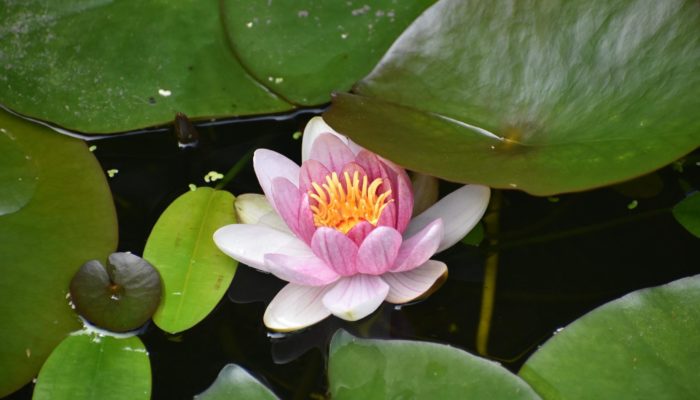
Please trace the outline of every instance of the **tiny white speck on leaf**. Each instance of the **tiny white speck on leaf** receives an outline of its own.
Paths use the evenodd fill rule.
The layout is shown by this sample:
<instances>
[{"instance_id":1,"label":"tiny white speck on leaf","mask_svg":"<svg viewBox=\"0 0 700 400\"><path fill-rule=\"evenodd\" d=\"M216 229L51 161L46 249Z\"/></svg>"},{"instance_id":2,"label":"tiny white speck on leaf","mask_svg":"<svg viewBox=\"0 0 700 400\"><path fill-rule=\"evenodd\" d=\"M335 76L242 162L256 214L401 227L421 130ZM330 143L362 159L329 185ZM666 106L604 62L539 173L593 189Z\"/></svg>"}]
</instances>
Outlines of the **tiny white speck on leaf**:
<instances>
[{"instance_id":1,"label":"tiny white speck on leaf","mask_svg":"<svg viewBox=\"0 0 700 400\"><path fill-rule=\"evenodd\" d=\"M169 90L163 89L159 89L158 92L160 96L167 97L171 95L173 93Z\"/></svg>"}]
</instances>

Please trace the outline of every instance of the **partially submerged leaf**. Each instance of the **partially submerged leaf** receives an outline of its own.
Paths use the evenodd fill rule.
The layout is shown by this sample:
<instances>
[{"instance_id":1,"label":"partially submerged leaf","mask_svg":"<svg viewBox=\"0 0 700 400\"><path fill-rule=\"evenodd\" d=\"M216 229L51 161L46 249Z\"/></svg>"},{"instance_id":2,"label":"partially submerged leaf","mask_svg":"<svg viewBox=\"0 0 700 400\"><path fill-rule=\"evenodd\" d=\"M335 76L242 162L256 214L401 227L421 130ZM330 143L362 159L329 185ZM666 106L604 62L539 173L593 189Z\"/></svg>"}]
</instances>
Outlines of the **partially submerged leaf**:
<instances>
[{"instance_id":1,"label":"partially submerged leaf","mask_svg":"<svg viewBox=\"0 0 700 400\"><path fill-rule=\"evenodd\" d=\"M92 260L84 264L72 279L70 286L71 298L78 312L89 321L101 328L116 332L123 332L133 330L141 326L150 319L159 303L161 296L161 282L157 271L147 262L138 256L128 253L114 253L109 256L107 267L97 260Z\"/></svg>"},{"instance_id":2,"label":"partially submerged leaf","mask_svg":"<svg viewBox=\"0 0 700 400\"><path fill-rule=\"evenodd\" d=\"M195 400L234 400L238 399L243 400L274 400L278 398L272 391L253 377L243 368L235 364L227 364L220 372L213 384L205 391L194 397Z\"/></svg>"},{"instance_id":3,"label":"partially submerged leaf","mask_svg":"<svg viewBox=\"0 0 700 400\"><path fill-rule=\"evenodd\" d=\"M518 377L496 363L477 357L458 349L449 346L432 343L400 340L381 340L359 339L340 329L334 336L330 348L329 373L329 385L333 399L365 399L372 398L463 399L467 398L482 399L539 399L532 389Z\"/></svg>"},{"instance_id":4,"label":"partially submerged leaf","mask_svg":"<svg viewBox=\"0 0 700 400\"><path fill-rule=\"evenodd\" d=\"M71 400L75 399L128 400L149 399L151 390L151 372L148 354L139 337L120 338L101 336L84 332L78 332L67 338L53 351L40 371L34 390L33 400Z\"/></svg>"},{"instance_id":5,"label":"partially submerged leaf","mask_svg":"<svg viewBox=\"0 0 700 400\"><path fill-rule=\"evenodd\" d=\"M700 382L697 378L697 364L700 357L700 295L700 274L693 277L682 279L663 286L633 292L619 299L603 305L572 323L543 345L525 364L519 373L544 399L682 399L695 397L700 391Z\"/></svg>"},{"instance_id":6,"label":"partially submerged leaf","mask_svg":"<svg viewBox=\"0 0 700 400\"><path fill-rule=\"evenodd\" d=\"M694 192L676 205L672 211L674 216L679 223L695 236L700 238L700 192Z\"/></svg>"},{"instance_id":7,"label":"partially submerged leaf","mask_svg":"<svg viewBox=\"0 0 700 400\"><path fill-rule=\"evenodd\" d=\"M80 328L79 320L66 299L70 280L81 264L91 259L102 259L115 250L117 241L117 221L110 191L99 163L88 150L84 142L58 134L47 129L20 119L0 110L0 129L13 136L35 165L38 178L33 197L25 206L11 214L0 215L0 314L3 318L0 339L0 398L7 395L31 380L53 348L70 332Z\"/></svg>"},{"instance_id":8,"label":"partially submerged leaf","mask_svg":"<svg viewBox=\"0 0 700 400\"><path fill-rule=\"evenodd\" d=\"M333 128L348 135L360 144L411 169L435 175L445 179L511 189L516 188L539 195L582 190L622 181L651 171L669 163L700 145L700 119L695 117L700 106L700 51L700 8L694 0L628 0L480 1L442 0L425 12L405 31L370 75L355 86L355 95L339 94L324 117Z\"/></svg>"},{"instance_id":9,"label":"partially submerged leaf","mask_svg":"<svg viewBox=\"0 0 700 400\"><path fill-rule=\"evenodd\" d=\"M155 323L162 329L170 333L176 333L190 328L207 316L221 299L229 286L237 267L237 262L220 251L213 242L213 231L225 225L235 223L233 202L235 198L229 192L200 187L177 198L161 215L148 238L144 252L144 258L154 265L161 275L164 289L162 301L153 318Z\"/></svg>"}]
</instances>

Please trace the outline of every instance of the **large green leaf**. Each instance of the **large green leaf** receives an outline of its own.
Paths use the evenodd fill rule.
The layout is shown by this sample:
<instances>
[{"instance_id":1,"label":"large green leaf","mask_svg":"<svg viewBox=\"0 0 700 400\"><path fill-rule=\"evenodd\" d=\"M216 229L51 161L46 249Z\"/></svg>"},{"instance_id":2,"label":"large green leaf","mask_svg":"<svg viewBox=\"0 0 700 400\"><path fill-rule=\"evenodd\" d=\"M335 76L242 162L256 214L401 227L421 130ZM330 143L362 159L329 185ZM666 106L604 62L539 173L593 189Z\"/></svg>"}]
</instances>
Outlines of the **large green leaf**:
<instances>
[{"instance_id":1,"label":"large green leaf","mask_svg":"<svg viewBox=\"0 0 700 400\"><path fill-rule=\"evenodd\" d=\"M401 1L391 0L378 0L370 2L328 1L307 0L290 2L271 2L267 0L221 0L223 16L232 46L243 64L258 80L293 103L305 105L314 105L329 102L332 90L348 90L352 84L370 72L391 44L414 18L436 0Z\"/></svg>"},{"instance_id":2,"label":"large green leaf","mask_svg":"<svg viewBox=\"0 0 700 400\"><path fill-rule=\"evenodd\" d=\"M602 306L569 325L551 339L527 361L519 373L544 399L695 399L700 391L697 368L700 352L700 275L655 288L637 291Z\"/></svg>"},{"instance_id":3,"label":"large green leaf","mask_svg":"<svg viewBox=\"0 0 700 400\"><path fill-rule=\"evenodd\" d=\"M234 400L238 399L245 400L274 400L278 398L272 391L253 377L243 368L235 364L227 364L220 372L214 383L206 390L193 398L196 400Z\"/></svg>"},{"instance_id":4,"label":"large green leaf","mask_svg":"<svg viewBox=\"0 0 700 400\"><path fill-rule=\"evenodd\" d=\"M339 331L334 336L330 347L329 380L331 394L334 399L391 399L395 398L428 399L539 399L537 395L520 379L496 363L477 357L458 349L448 346L431 343L396 340L378 340L358 339L343 331Z\"/></svg>"},{"instance_id":5,"label":"large green leaf","mask_svg":"<svg viewBox=\"0 0 700 400\"><path fill-rule=\"evenodd\" d=\"M21 209L32 197L36 189L38 177L35 163L19 144L14 136L10 136L5 129L0 129L0 215L11 213Z\"/></svg>"},{"instance_id":6,"label":"large green leaf","mask_svg":"<svg viewBox=\"0 0 700 400\"><path fill-rule=\"evenodd\" d=\"M117 228L116 216L109 189L99 164L83 142L63 136L0 111L0 129L12 136L33 161L39 178L33 197L24 207L13 213L0 216L0 314L3 318L0 339L0 397L14 391L33 378L50 352L67 334L81 326L76 315L69 306L66 297L71 278L84 262L91 259L103 259L116 248Z\"/></svg>"},{"instance_id":7,"label":"large green leaf","mask_svg":"<svg viewBox=\"0 0 700 400\"><path fill-rule=\"evenodd\" d=\"M195 118L279 112L292 108L246 74L228 47L220 18L218 0L151 1L147 2L131 0L121 1L93 0L71 1L31 0L19 2L2 1L0 24L0 80L4 88L0 93L0 102L20 113L56 123L67 128L91 133L123 131L172 121L177 110Z\"/></svg>"},{"instance_id":8,"label":"large green leaf","mask_svg":"<svg viewBox=\"0 0 700 400\"><path fill-rule=\"evenodd\" d=\"M238 263L220 251L213 242L213 232L224 225L236 223L233 208L234 196L228 192L201 187L196 190L188 192L176 199L159 218L148 239L144 252L144 258L152 264L160 273L163 285L163 297L153 319L160 328L171 333L183 331L195 325L210 313L223 296L230 284Z\"/></svg>"},{"instance_id":9,"label":"large green leaf","mask_svg":"<svg viewBox=\"0 0 700 400\"><path fill-rule=\"evenodd\" d=\"M456 181L479 183L501 188L518 188L539 195L587 189L631 178L663 166L700 145L700 95L700 6L692 0L549 0L508 0L486 1L442 0L422 14L401 36L371 74L354 88L359 96L338 95L326 117L329 123L361 144L412 169Z\"/></svg>"},{"instance_id":10,"label":"large green leaf","mask_svg":"<svg viewBox=\"0 0 700 400\"><path fill-rule=\"evenodd\" d=\"M79 332L68 337L53 351L40 371L34 391L33 400L90 400L94 399L107 400L128 400L149 399L151 390L151 372L148 354L139 337L120 338L101 336L84 332Z\"/></svg>"},{"instance_id":11,"label":"large green leaf","mask_svg":"<svg viewBox=\"0 0 700 400\"><path fill-rule=\"evenodd\" d=\"M695 192L677 204L673 209L673 214L677 221L683 225L688 231L697 237L700 237L700 193Z\"/></svg>"}]
</instances>

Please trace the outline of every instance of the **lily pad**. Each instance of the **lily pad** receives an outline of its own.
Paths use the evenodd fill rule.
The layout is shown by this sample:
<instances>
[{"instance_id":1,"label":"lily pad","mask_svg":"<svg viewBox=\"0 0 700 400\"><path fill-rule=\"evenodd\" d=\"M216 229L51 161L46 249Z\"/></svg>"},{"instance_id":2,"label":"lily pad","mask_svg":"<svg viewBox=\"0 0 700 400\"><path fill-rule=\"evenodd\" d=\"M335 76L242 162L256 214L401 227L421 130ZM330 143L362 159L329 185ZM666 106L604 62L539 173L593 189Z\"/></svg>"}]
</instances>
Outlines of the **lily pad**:
<instances>
[{"instance_id":1,"label":"lily pad","mask_svg":"<svg viewBox=\"0 0 700 400\"><path fill-rule=\"evenodd\" d=\"M700 9L695 1L673 0L658 2L643 0L470 1L442 0L422 14L398 39L374 70L354 88L356 95L338 94L325 117L329 124L361 144L409 168L454 181L478 183L500 188L516 188L539 195L583 190L622 181L652 171L676 159L700 145L700 119L695 117L700 106L700 51Z\"/></svg>"},{"instance_id":2,"label":"lily pad","mask_svg":"<svg viewBox=\"0 0 700 400\"><path fill-rule=\"evenodd\" d=\"M129 130L171 122L178 111L195 118L204 118L281 112L293 108L250 77L240 65L228 47L220 18L218 1L143 2L132 0L112 2L99 1L59 2L48 0L3 3L3 17L0 21L0 79L3 84L0 102L20 113L57 124L65 128L91 133L104 133Z\"/></svg>"},{"instance_id":3,"label":"lily pad","mask_svg":"<svg viewBox=\"0 0 700 400\"><path fill-rule=\"evenodd\" d=\"M91 260L84 264L72 279L70 286L71 298L78 312L89 321L101 328L116 332L123 332L133 330L141 326L150 319L159 303L161 296L161 286L159 274L150 264L138 256L128 253L114 253L109 256L106 269L98 260Z\"/></svg>"},{"instance_id":4,"label":"lily pad","mask_svg":"<svg viewBox=\"0 0 700 400\"><path fill-rule=\"evenodd\" d=\"M677 221L691 233L697 237L700 237L700 193L695 192L684 199L673 208L673 214Z\"/></svg>"},{"instance_id":5,"label":"lily pad","mask_svg":"<svg viewBox=\"0 0 700 400\"><path fill-rule=\"evenodd\" d=\"M402 398L443 399L539 399L532 389L519 378L496 363L475 356L453 347L431 343L399 340L377 340L356 338L342 330L334 335L330 346L329 377L330 390L333 399Z\"/></svg>"},{"instance_id":6,"label":"lily pad","mask_svg":"<svg viewBox=\"0 0 700 400\"><path fill-rule=\"evenodd\" d=\"M84 332L79 332L68 337L53 351L40 371L33 394L33 400L92 399L109 400L134 399L149 399L151 390L151 372L148 354L139 337L119 338L91 334Z\"/></svg>"},{"instance_id":7,"label":"lily pad","mask_svg":"<svg viewBox=\"0 0 700 400\"><path fill-rule=\"evenodd\" d=\"M39 179L32 200L18 211L0 216L0 277L0 314L3 318L0 335L0 397L7 395L31 380L54 347L70 332L78 329L81 325L75 312L69 307L67 297L70 280L80 265L91 259L102 259L115 250L117 241L117 220L111 194L100 165L82 141L64 136L0 111L0 129L13 136L26 154L34 161Z\"/></svg>"},{"instance_id":8,"label":"lily pad","mask_svg":"<svg viewBox=\"0 0 700 400\"><path fill-rule=\"evenodd\" d=\"M214 231L225 225L235 223L233 204L235 198L229 192L200 187L177 198L161 215L148 238L144 252L144 258L154 265L159 272L162 279L164 291L162 300L152 320L162 329L171 333L177 333L192 327L208 315L222 298L229 286L236 270L237 262L224 254L217 248L212 239Z\"/></svg>"},{"instance_id":9,"label":"lily pad","mask_svg":"<svg viewBox=\"0 0 700 400\"><path fill-rule=\"evenodd\" d=\"M697 378L697 364L700 357L700 295L700 274L654 288L637 291L602 306L577 320L544 344L525 364L519 374L545 399L636 399L640 398L659 399L694 398L700 391L700 382Z\"/></svg>"},{"instance_id":10,"label":"lily pad","mask_svg":"<svg viewBox=\"0 0 700 400\"><path fill-rule=\"evenodd\" d=\"M16 139L8 134L6 129L1 129L0 134L0 174L0 216L17 211L29 202L35 191L38 179L36 166L29 155L17 144Z\"/></svg>"},{"instance_id":11,"label":"lily pad","mask_svg":"<svg viewBox=\"0 0 700 400\"><path fill-rule=\"evenodd\" d=\"M230 42L240 61L256 79L290 102L302 105L315 105L329 102L331 91L346 91L358 80L368 74L399 34L426 8L435 0L405 1L379 0L366 3L360 2L306 0L290 2L272 2L265 0L234 0L222 2L222 16Z\"/></svg>"},{"instance_id":12,"label":"lily pad","mask_svg":"<svg viewBox=\"0 0 700 400\"><path fill-rule=\"evenodd\" d=\"M238 399L245 400L274 400L278 398L272 391L253 377L243 368L235 364L227 364L220 372L214 383L206 390L193 398L196 400L234 400Z\"/></svg>"}]
</instances>

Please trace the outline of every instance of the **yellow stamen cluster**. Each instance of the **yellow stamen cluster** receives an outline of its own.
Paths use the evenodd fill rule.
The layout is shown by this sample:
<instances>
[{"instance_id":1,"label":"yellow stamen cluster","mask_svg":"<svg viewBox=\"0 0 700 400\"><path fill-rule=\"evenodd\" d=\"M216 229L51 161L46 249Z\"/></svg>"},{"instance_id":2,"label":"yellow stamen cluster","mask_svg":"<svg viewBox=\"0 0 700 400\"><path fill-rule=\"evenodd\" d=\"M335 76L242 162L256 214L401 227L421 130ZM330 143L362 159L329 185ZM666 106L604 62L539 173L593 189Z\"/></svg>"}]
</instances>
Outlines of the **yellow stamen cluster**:
<instances>
[{"instance_id":1,"label":"yellow stamen cluster","mask_svg":"<svg viewBox=\"0 0 700 400\"><path fill-rule=\"evenodd\" d=\"M357 224L363 221L367 221L374 225L376 225L386 205L392 201L388 199L392 190L388 190L377 196L377 190L383 183L382 178L376 178L369 184L367 176L363 176L361 182L358 170L352 176L347 172L343 173L344 185L340 180L338 174L334 172L325 178L326 182L319 185L316 181L312 183L313 191L309 190L309 198L315 200L316 205L311 204L310 208L313 214L314 224L318 227L331 227L346 233Z\"/></svg>"}]
</instances>

